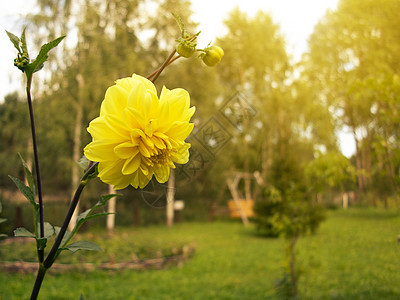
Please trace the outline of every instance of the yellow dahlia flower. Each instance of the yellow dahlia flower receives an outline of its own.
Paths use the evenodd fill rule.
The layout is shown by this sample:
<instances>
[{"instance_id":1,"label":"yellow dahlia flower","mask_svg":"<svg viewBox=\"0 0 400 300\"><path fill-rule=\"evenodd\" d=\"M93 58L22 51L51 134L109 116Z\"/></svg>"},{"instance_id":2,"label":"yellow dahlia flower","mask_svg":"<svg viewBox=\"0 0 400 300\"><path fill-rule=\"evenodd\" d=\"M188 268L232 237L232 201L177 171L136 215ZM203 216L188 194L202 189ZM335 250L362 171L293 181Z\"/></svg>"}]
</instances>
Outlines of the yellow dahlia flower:
<instances>
[{"instance_id":1,"label":"yellow dahlia flower","mask_svg":"<svg viewBox=\"0 0 400 300\"><path fill-rule=\"evenodd\" d=\"M154 175L158 182L163 183L167 181L169 177L170 168L175 168L174 163L184 164L188 161L190 144L184 141L192 130L194 125L188 122L195 111L195 107L190 107L190 97L187 91L183 89L177 89L169 90L163 86L159 99L154 84L146 78L134 74L132 77L117 80L115 85L108 88L102 103L99 117L91 121L87 130L91 135L93 140L84 149L85 156L91 161L98 162L99 177L105 183L114 185L114 189L122 189L130 185L136 188L144 188Z\"/></svg>"}]
</instances>

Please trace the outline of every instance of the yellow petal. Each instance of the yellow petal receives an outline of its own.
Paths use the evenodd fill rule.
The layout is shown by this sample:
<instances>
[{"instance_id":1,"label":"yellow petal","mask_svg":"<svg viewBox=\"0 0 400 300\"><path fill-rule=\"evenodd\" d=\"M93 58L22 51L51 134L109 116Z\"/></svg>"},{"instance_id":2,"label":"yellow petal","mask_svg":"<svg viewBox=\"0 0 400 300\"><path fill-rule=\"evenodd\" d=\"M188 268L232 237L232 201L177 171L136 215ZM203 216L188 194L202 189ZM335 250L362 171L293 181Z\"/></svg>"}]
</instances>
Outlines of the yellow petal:
<instances>
[{"instance_id":1,"label":"yellow petal","mask_svg":"<svg viewBox=\"0 0 400 300\"><path fill-rule=\"evenodd\" d=\"M127 126L132 129L137 128L143 130L144 130L147 123L147 121L140 112L136 109L132 107L128 107L124 110L123 114L123 118Z\"/></svg>"},{"instance_id":2,"label":"yellow petal","mask_svg":"<svg viewBox=\"0 0 400 300\"><path fill-rule=\"evenodd\" d=\"M124 160L120 160L112 162L107 162L99 163L98 169L99 171L99 176L102 181L108 184L113 185L114 185L114 189L119 190L124 188L128 186L132 180L133 176L134 175L130 175L126 176L121 173L121 170L124 163Z\"/></svg>"},{"instance_id":3,"label":"yellow petal","mask_svg":"<svg viewBox=\"0 0 400 300\"><path fill-rule=\"evenodd\" d=\"M188 162L189 160L189 151L188 151L191 146L191 144L189 143L185 143L184 145L179 148L177 152L172 154L171 157L173 161L179 164L184 164Z\"/></svg>"},{"instance_id":4,"label":"yellow petal","mask_svg":"<svg viewBox=\"0 0 400 300\"><path fill-rule=\"evenodd\" d=\"M140 155L136 155L126 160L122 168L122 174L124 175L128 175L133 173L138 170L139 167L141 163L141 159Z\"/></svg>"},{"instance_id":5,"label":"yellow petal","mask_svg":"<svg viewBox=\"0 0 400 300\"><path fill-rule=\"evenodd\" d=\"M139 186L140 188L144 188L149 182L151 178L150 179L141 172L138 172L139 182Z\"/></svg>"},{"instance_id":6,"label":"yellow petal","mask_svg":"<svg viewBox=\"0 0 400 300\"><path fill-rule=\"evenodd\" d=\"M139 111L140 114L143 114L143 105L145 101L145 95L147 94L147 90L145 86L139 81L135 81L134 85L130 92L129 93L127 100L127 107L133 108Z\"/></svg>"},{"instance_id":7,"label":"yellow petal","mask_svg":"<svg viewBox=\"0 0 400 300\"><path fill-rule=\"evenodd\" d=\"M107 114L112 114L118 116L119 118L122 114L123 109L127 106L128 93L125 89L117 85L116 85L109 87L106 92L104 101L102 103L100 112L100 116Z\"/></svg>"},{"instance_id":8,"label":"yellow petal","mask_svg":"<svg viewBox=\"0 0 400 300\"><path fill-rule=\"evenodd\" d=\"M159 183L165 183L169 178L170 169L168 166L162 165L158 165L158 166L154 168L154 174L156 178Z\"/></svg>"},{"instance_id":9,"label":"yellow petal","mask_svg":"<svg viewBox=\"0 0 400 300\"><path fill-rule=\"evenodd\" d=\"M144 142L140 142L139 145L139 150L141 154L142 155L146 157L150 157L151 156L149 151L145 145Z\"/></svg>"},{"instance_id":10,"label":"yellow petal","mask_svg":"<svg viewBox=\"0 0 400 300\"><path fill-rule=\"evenodd\" d=\"M161 150L166 148L166 146L162 141L161 139L155 136L153 138L152 136L152 141L154 144L156 148L161 149Z\"/></svg>"},{"instance_id":11,"label":"yellow petal","mask_svg":"<svg viewBox=\"0 0 400 300\"><path fill-rule=\"evenodd\" d=\"M144 188L148 183L150 181L151 177L149 178L142 173L143 172L137 171L139 172L135 172L130 184L135 188Z\"/></svg>"},{"instance_id":12,"label":"yellow petal","mask_svg":"<svg viewBox=\"0 0 400 300\"><path fill-rule=\"evenodd\" d=\"M123 88L129 93L133 86L135 81L134 81L132 77L127 77L129 78L124 78L117 80L116 81L116 85L117 85Z\"/></svg>"},{"instance_id":13,"label":"yellow petal","mask_svg":"<svg viewBox=\"0 0 400 300\"><path fill-rule=\"evenodd\" d=\"M164 89L160 96L160 104L168 103L173 116L171 114L169 117L169 121L174 120L180 121L185 119L190 103L190 95L186 90L179 88L171 90Z\"/></svg>"},{"instance_id":14,"label":"yellow petal","mask_svg":"<svg viewBox=\"0 0 400 300\"><path fill-rule=\"evenodd\" d=\"M182 141L186 139L193 129L194 125L193 123L183 122L174 122L170 129L166 132L166 135L175 139L176 140L180 140Z\"/></svg>"},{"instance_id":15,"label":"yellow petal","mask_svg":"<svg viewBox=\"0 0 400 300\"><path fill-rule=\"evenodd\" d=\"M93 141L87 145L84 149L84 153L86 157L90 160L95 162L114 161L118 159L118 158L114 152L114 148L119 144L112 140L108 140L104 139L105 140L97 140Z\"/></svg>"},{"instance_id":16,"label":"yellow petal","mask_svg":"<svg viewBox=\"0 0 400 300\"><path fill-rule=\"evenodd\" d=\"M137 145L138 147L138 145L131 142L126 142L121 144L120 144L114 148L114 151L117 156L122 159L128 159L138 154L139 152Z\"/></svg>"},{"instance_id":17,"label":"yellow petal","mask_svg":"<svg viewBox=\"0 0 400 300\"><path fill-rule=\"evenodd\" d=\"M149 123L145 126L145 130L144 130L147 136L152 137L153 131L152 125L153 124Z\"/></svg>"},{"instance_id":18,"label":"yellow petal","mask_svg":"<svg viewBox=\"0 0 400 300\"><path fill-rule=\"evenodd\" d=\"M138 75L134 74L133 73L132 77L134 80L139 81L150 91L155 94L157 94L157 91L154 84L149 80L148 79Z\"/></svg>"},{"instance_id":19,"label":"yellow petal","mask_svg":"<svg viewBox=\"0 0 400 300\"><path fill-rule=\"evenodd\" d=\"M132 141L133 140L134 140L140 137L145 138L146 138L146 136L145 134L142 130L138 129L132 129L130 133Z\"/></svg>"},{"instance_id":20,"label":"yellow petal","mask_svg":"<svg viewBox=\"0 0 400 300\"><path fill-rule=\"evenodd\" d=\"M130 140L130 128L127 127L123 121L122 118L119 118L114 115L110 115L106 114L108 115L104 115L104 119L107 125L115 132L116 132L121 136L125 138L126 140Z\"/></svg>"},{"instance_id":21,"label":"yellow petal","mask_svg":"<svg viewBox=\"0 0 400 300\"><path fill-rule=\"evenodd\" d=\"M114 130L114 128L110 128L106 122L104 116L95 119L90 122L88 127L87 130L91 135L94 141L95 140L102 139L115 140L116 143L125 141L126 137L124 133L117 131L119 130Z\"/></svg>"},{"instance_id":22,"label":"yellow petal","mask_svg":"<svg viewBox=\"0 0 400 300\"><path fill-rule=\"evenodd\" d=\"M196 109L194 106L190 108L187 113L186 116L183 121L189 121L191 117L192 117L196 110Z\"/></svg>"}]
</instances>

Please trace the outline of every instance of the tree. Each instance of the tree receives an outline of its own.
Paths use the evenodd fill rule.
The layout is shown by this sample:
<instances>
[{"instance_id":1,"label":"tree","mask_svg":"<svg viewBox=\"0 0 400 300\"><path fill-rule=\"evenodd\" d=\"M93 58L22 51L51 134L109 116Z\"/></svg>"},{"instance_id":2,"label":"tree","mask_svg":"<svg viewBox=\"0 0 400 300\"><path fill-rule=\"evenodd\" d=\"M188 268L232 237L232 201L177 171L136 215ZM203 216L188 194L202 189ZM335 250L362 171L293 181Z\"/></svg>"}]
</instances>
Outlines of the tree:
<instances>
[{"instance_id":1,"label":"tree","mask_svg":"<svg viewBox=\"0 0 400 300\"><path fill-rule=\"evenodd\" d=\"M399 0L385 0L384 2L352 0L340 2L337 11L328 13L316 27L310 41L310 51L305 57L307 79L314 84L325 104L335 115L338 128L345 126L351 129L356 143L356 165L358 177L358 186L360 191L370 190L376 177L384 177L389 184L388 188L393 192L397 189L399 179L394 171L398 165L399 146L398 141L398 114L400 103L400 99L398 95L400 63L399 20L397 14Z\"/></svg>"}]
</instances>

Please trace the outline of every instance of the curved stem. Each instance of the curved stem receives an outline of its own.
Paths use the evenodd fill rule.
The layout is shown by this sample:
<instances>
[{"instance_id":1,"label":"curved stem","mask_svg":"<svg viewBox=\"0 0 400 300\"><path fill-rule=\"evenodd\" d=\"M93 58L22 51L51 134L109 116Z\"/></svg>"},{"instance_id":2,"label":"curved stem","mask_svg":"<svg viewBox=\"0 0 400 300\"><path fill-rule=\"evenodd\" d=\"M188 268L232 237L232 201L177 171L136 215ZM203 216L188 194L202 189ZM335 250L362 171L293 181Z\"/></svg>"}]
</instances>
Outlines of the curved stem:
<instances>
[{"instance_id":1,"label":"curved stem","mask_svg":"<svg viewBox=\"0 0 400 300\"><path fill-rule=\"evenodd\" d=\"M34 159L36 175L38 192L39 210L39 237L42 238L44 237L44 227L43 204L42 191L41 180L39 162L37 145L35 123L32 103L31 92L30 93L31 87L32 77L30 76L27 80L27 88L26 88L29 110L30 120L31 124L32 138L32 142L34 155ZM43 262L44 256L44 250L42 249L38 251L39 263Z\"/></svg>"}]
</instances>

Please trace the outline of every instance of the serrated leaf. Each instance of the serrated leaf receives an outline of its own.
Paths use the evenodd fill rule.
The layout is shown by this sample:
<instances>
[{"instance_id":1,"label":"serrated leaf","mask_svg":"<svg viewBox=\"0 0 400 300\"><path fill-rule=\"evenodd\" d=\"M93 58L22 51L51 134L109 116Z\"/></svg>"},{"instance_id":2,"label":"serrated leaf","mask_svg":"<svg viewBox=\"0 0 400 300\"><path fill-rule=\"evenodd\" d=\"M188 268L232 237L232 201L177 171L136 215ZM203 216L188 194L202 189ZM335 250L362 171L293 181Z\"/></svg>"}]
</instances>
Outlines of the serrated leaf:
<instances>
[{"instance_id":1,"label":"serrated leaf","mask_svg":"<svg viewBox=\"0 0 400 300\"><path fill-rule=\"evenodd\" d=\"M47 60L49 51L57 46L65 37L66 36L62 36L50 42L43 45L40 50L39 53L35 59L27 66L26 71L28 74L32 75L40 66L42 64Z\"/></svg>"},{"instance_id":2,"label":"serrated leaf","mask_svg":"<svg viewBox=\"0 0 400 300\"><path fill-rule=\"evenodd\" d=\"M36 245L38 250L44 250L47 244L47 240L49 239L45 238L36 238Z\"/></svg>"},{"instance_id":3,"label":"serrated leaf","mask_svg":"<svg viewBox=\"0 0 400 300\"><path fill-rule=\"evenodd\" d=\"M35 195L35 189L33 176L29 168L29 167L25 161L20 153L18 153L21 160L28 183L28 184L30 188L33 192Z\"/></svg>"},{"instance_id":4,"label":"serrated leaf","mask_svg":"<svg viewBox=\"0 0 400 300\"><path fill-rule=\"evenodd\" d=\"M21 40L21 44L22 54L26 54L28 58L29 61L29 56L27 48L26 40L25 35L26 27L25 27L22 32L20 42Z\"/></svg>"},{"instance_id":5,"label":"serrated leaf","mask_svg":"<svg viewBox=\"0 0 400 300\"><path fill-rule=\"evenodd\" d=\"M25 228L21 227L14 230L14 236L17 237L29 237L36 238L34 237L36 236Z\"/></svg>"},{"instance_id":6,"label":"serrated leaf","mask_svg":"<svg viewBox=\"0 0 400 300\"><path fill-rule=\"evenodd\" d=\"M13 181L21 193L34 205L36 205L35 198L32 190L24 184L21 180L10 175L9 176Z\"/></svg>"},{"instance_id":7,"label":"serrated leaf","mask_svg":"<svg viewBox=\"0 0 400 300\"><path fill-rule=\"evenodd\" d=\"M182 38L185 38L185 32L184 25L180 16L174 13L172 13L173 16L177 23L179 27L181 32Z\"/></svg>"},{"instance_id":8,"label":"serrated leaf","mask_svg":"<svg viewBox=\"0 0 400 300\"><path fill-rule=\"evenodd\" d=\"M6 32L10 40L13 44L16 49L17 49L19 53L23 53L22 52L20 48L20 40L17 36L10 32L9 33L6 29Z\"/></svg>"},{"instance_id":9,"label":"serrated leaf","mask_svg":"<svg viewBox=\"0 0 400 300\"><path fill-rule=\"evenodd\" d=\"M86 241L78 241L73 243L72 243L63 248L63 250L68 250L74 253L79 250L101 251L103 251L103 249L101 248L96 244L92 242Z\"/></svg>"}]
</instances>

